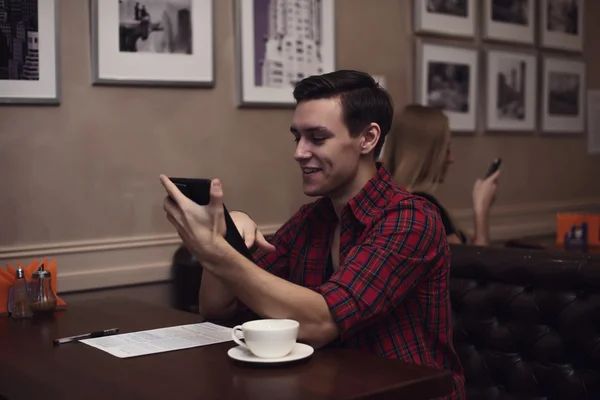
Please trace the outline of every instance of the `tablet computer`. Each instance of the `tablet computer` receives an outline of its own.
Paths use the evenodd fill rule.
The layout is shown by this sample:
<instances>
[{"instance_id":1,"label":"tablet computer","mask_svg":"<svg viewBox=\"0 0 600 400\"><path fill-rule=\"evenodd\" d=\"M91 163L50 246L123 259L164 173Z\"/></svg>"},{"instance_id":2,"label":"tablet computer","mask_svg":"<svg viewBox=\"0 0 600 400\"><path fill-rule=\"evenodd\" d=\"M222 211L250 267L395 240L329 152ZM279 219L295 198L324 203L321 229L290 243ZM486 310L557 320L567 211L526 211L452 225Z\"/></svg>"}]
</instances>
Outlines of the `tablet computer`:
<instances>
[{"instance_id":1,"label":"tablet computer","mask_svg":"<svg viewBox=\"0 0 600 400\"><path fill-rule=\"evenodd\" d=\"M184 178L168 177L179 189L184 195L199 205L208 205L210 201L210 195L211 179L192 178ZM244 240L237 229L227 209L224 204L224 215L226 226L226 232L225 239L232 247L247 258L253 261L252 255L250 251L247 247Z\"/></svg>"}]
</instances>

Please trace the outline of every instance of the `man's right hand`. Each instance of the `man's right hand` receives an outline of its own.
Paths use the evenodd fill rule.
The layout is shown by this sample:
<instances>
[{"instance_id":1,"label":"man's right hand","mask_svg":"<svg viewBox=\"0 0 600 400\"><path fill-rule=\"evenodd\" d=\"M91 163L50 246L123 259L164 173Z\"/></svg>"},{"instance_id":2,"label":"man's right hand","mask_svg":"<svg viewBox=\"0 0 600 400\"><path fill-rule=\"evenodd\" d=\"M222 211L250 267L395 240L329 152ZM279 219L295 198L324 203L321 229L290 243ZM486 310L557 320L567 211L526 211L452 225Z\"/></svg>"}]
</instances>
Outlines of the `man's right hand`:
<instances>
[{"instance_id":1,"label":"man's right hand","mask_svg":"<svg viewBox=\"0 0 600 400\"><path fill-rule=\"evenodd\" d=\"M250 248L255 245L264 251L268 252L272 252L276 250L275 246L274 246L268 242L258 228L257 224L245 213L238 211L231 211L230 215L237 229L244 240L247 247Z\"/></svg>"}]
</instances>

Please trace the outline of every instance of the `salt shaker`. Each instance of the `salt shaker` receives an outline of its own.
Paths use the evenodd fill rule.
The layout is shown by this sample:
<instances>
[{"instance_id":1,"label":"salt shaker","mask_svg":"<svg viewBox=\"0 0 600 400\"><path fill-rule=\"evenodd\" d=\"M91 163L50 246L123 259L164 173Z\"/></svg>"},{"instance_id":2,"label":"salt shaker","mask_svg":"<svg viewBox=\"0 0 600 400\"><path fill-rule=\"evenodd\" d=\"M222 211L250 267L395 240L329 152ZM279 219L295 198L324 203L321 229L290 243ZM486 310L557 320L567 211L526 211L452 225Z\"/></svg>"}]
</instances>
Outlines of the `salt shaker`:
<instances>
[{"instance_id":1,"label":"salt shaker","mask_svg":"<svg viewBox=\"0 0 600 400\"><path fill-rule=\"evenodd\" d=\"M31 308L35 316L36 315L52 315L55 310L57 305L57 301L52 288L52 277L50 271L45 270L43 264L40 268L32 273L31 287Z\"/></svg>"},{"instance_id":2,"label":"salt shaker","mask_svg":"<svg viewBox=\"0 0 600 400\"><path fill-rule=\"evenodd\" d=\"M16 272L15 282L12 289L12 307L11 318L18 319L29 318L33 316L29 298L28 285L24 274L24 270L19 266Z\"/></svg>"}]
</instances>

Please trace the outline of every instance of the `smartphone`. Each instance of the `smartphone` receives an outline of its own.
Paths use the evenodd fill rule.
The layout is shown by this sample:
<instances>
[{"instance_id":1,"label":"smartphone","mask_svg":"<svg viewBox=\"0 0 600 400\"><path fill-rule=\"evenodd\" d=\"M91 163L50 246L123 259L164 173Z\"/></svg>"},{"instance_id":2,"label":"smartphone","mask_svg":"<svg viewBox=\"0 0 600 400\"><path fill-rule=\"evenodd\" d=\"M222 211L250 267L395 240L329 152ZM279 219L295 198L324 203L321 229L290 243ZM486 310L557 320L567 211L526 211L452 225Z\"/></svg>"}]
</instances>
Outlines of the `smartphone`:
<instances>
[{"instance_id":1,"label":"smartphone","mask_svg":"<svg viewBox=\"0 0 600 400\"><path fill-rule=\"evenodd\" d=\"M210 195L211 179L192 178L184 178L168 177L179 189L184 195L199 205L208 205L210 201ZM224 204L224 214L226 225L226 232L225 239L233 248L250 260L253 261L252 255L250 251L247 247L244 240L237 229L227 209Z\"/></svg>"},{"instance_id":2,"label":"smartphone","mask_svg":"<svg viewBox=\"0 0 600 400\"><path fill-rule=\"evenodd\" d=\"M500 158L496 158L491 164L485 176L485 178L487 178L493 174L498 170L502 163L502 159Z\"/></svg>"}]
</instances>

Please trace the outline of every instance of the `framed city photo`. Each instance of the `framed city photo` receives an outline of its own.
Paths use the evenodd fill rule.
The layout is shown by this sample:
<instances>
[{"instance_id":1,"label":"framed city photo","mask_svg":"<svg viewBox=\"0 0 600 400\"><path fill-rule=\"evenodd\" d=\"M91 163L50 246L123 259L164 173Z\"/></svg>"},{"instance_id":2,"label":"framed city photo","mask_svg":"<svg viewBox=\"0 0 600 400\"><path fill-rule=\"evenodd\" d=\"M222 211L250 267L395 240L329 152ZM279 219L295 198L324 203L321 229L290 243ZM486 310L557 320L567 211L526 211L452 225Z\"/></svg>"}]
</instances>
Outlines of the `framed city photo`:
<instances>
[{"instance_id":1,"label":"framed city photo","mask_svg":"<svg viewBox=\"0 0 600 400\"><path fill-rule=\"evenodd\" d=\"M485 39L514 42L528 44L533 44L535 36L535 22L536 0L483 0L483 36Z\"/></svg>"},{"instance_id":2,"label":"framed city photo","mask_svg":"<svg viewBox=\"0 0 600 400\"><path fill-rule=\"evenodd\" d=\"M414 24L416 32L445 34L451 36L473 37L475 34L476 12L475 7L480 0L413 0L414 18Z\"/></svg>"},{"instance_id":3,"label":"framed city photo","mask_svg":"<svg viewBox=\"0 0 600 400\"><path fill-rule=\"evenodd\" d=\"M91 0L92 52L92 75L93 83L99 85L172 86L214 87L214 37L213 0Z\"/></svg>"},{"instance_id":4,"label":"framed city photo","mask_svg":"<svg viewBox=\"0 0 600 400\"><path fill-rule=\"evenodd\" d=\"M297 82L307 76L331 72L335 69L335 21L333 0L236 0L237 58L238 79L237 86L237 102L240 107L256 106L265 107L292 107L295 103L293 96L293 88Z\"/></svg>"},{"instance_id":5,"label":"framed city photo","mask_svg":"<svg viewBox=\"0 0 600 400\"><path fill-rule=\"evenodd\" d=\"M13 0L11 1L0 1L0 103L11 104L47 104L56 105L60 104L59 42L58 35L59 26L58 19L58 0Z\"/></svg>"},{"instance_id":6,"label":"framed city photo","mask_svg":"<svg viewBox=\"0 0 600 400\"><path fill-rule=\"evenodd\" d=\"M416 97L418 103L443 109L450 121L451 129L455 131L476 131L476 115L478 71L478 54L476 50L454 46L423 43L419 41L417 45L416 70L417 82L416 86L417 90Z\"/></svg>"},{"instance_id":7,"label":"framed city photo","mask_svg":"<svg viewBox=\"0 0 600 400\"><path fill-rule=\"evenodd\" d=\"M543 90L542 127L544 132L567 133L582 133L585 128L585 90L586 86L585 77L585 65L583 61L560 58L545 57L543 64L543 79L544 83Z\"/></svg>"},{"instance_id":8,"label":"framed city photo","mask_svg":"<svg viewBox=\"0 0 600 400\"><path fill-rule=\"evenodd\" d=\"M537 79L536 72L537 60L535 54L530 54L504 51L488 50L486 66L487 73L486 130L517 131L535 131L537 114L536 98L537 94Z\"/></svg>"},{"instance_id":9,"label":"framed city photo","mask_svg":"<svg viewBox=\"0 0 600 400\"><path fill-rule=\"evenodd\" d=\"M540 34L542 47L579 52L583 50L584 14L584 0L541 0L540 10L541 14L540 23Z\"/></svg>"}]
</instances>

